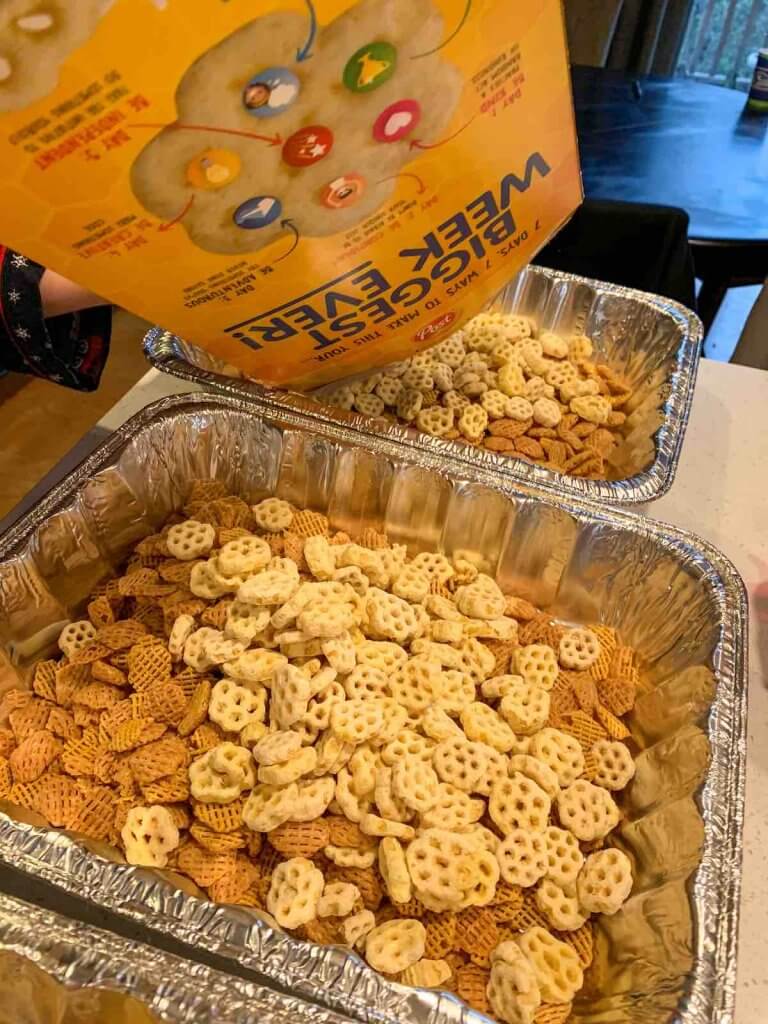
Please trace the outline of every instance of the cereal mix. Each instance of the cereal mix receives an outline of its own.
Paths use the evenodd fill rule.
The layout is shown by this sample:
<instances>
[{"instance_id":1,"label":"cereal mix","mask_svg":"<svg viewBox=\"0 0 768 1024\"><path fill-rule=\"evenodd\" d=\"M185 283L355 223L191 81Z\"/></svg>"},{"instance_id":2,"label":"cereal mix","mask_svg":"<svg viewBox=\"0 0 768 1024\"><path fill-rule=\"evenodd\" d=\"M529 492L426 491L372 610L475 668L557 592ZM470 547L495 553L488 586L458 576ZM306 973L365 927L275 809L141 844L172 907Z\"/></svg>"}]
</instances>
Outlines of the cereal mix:
<instances>
[{"instance_id":1,"label":"cereal mix","mask_svg":"<svg viewBox=\"0 0 768 1024\"><path fill-rule=\"evenodd\" d=\"M534 462L556 473L592 479L611 479L611 455L622 441L632 389L624 378L605 364L593 359L593 341L583 334L566 338L548 331L537 332L530 318L496 312L480 313L463 328L432 349L369 376L325 391L322 400L332 405L364 414L395 419L432 436L484 448L492 452ZM585 667L592 652L580 629L559 653L563 668Z\"/></svg>"},{"instance_id":2,"label":"cereal mix","mask_svg":"<svg viewBox=\"0 0 768 1024\"><path fill-rule=\"evenodd\" d=\"M519 597L504 594L465 552L409 554L370 528L355 539L332 530L325 516L271 497L252 507L211 481L194 484L183 509L158 533L140 542L119 577L102 584L87 605L87 617L62 629L59 657L36 663L29 689L13 689L2 696L3 751L0 766L4 800L38 813L51 825L116 845L130 864L183 873L214 901L262 910L298 939L353 948L376 970L405 984L451 990L477 1009L509 1024L565 1020L592 957L592 914L616 914L633 889L633 863L610 840L622 817L616 794L633 779L634 761L621 716L632 708L639 680L635 654L606 626L567 628ZM551 364L559 366L559 388L576 390L588 352L582 340L575 363L562 362L569 350L555 335L527 341L522 320L518 335L469 352L504 352L495 369L512 402L530 401L542 423L562 412L546 391L531 401L522 367L535 366L545 389ZM479 388L477 409L497 424L495 399ZM447 368L459 372L463 359L454 337ZM505 356L520 350L530 360L517 365ZM503 325L487 317L487 332Z\"/></svg>"}]
</instances>

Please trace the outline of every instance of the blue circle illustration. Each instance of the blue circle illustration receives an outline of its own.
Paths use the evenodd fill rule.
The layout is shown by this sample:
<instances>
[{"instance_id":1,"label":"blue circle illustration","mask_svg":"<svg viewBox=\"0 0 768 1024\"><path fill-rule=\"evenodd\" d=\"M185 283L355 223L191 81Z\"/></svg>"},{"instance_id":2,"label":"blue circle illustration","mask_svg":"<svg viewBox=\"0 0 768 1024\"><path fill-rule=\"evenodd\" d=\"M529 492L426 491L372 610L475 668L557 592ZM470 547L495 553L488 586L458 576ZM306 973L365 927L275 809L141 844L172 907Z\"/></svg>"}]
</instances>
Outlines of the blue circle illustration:
<instances>
[{"instance_id":1,"label":"blue circle illustration","mask_svg":"<svg viewBox=\"0 0 768 1024\"><path fill-rule=\"evenodd\" d=\"M279 218L282 212L282 204L278 198L271 196L254 196L238 206L233 215L234 222L241 228L250 230L263 228L269 225Z\"/></svg>"},{"instance_id":2,"label":"blue circle illustration","mask_svg":"<svg viewBox=\"0 0 768 1024\"><path fill-rule=\"evenodd\" d=\"M270 67L253 76L243 89L242 100L247 111L254 116L260 118L270 118L278 115L288 109L296 100L300 91L300 81L294 73L285 67Z\"/></svg>"}]
</instances>

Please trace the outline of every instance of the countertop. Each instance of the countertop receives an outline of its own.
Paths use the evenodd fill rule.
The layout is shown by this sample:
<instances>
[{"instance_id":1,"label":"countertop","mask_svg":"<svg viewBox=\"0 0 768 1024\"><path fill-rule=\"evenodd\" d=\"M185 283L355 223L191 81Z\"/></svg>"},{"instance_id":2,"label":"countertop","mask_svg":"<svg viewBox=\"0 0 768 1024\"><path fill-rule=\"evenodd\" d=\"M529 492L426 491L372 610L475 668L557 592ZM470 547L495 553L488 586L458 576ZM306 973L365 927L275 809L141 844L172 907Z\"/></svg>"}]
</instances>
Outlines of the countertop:
<instances>
[{"instance_id":1,"label":"countertop","mask_svg":"<svg viewBox=\"0 0 768 1024\"><path fill-rule=\"evenodd\" d=\"M747 790L736 1024L755 1024L765 1018L765 1004L768 997L768 962L764 947L764 926L768 905L768 372L706 360L701 362L691 416L675 483L667 496L637 511L685 528L712 542L733 562L745 581L750 601L750 676ZM195 390L190 384L151 370L0 524L0 533L87 455L120 424L149 403L167 395Z\"/></svg>"}]
</instances>

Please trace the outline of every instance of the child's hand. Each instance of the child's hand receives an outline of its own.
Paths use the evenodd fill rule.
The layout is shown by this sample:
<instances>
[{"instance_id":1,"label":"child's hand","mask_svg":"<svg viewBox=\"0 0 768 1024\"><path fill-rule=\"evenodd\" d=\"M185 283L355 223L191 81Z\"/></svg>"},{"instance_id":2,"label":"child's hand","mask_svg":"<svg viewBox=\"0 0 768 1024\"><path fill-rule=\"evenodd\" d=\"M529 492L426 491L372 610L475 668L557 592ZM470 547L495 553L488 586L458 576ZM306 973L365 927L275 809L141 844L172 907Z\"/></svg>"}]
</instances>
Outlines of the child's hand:
<instances>
[{"instance_id":1,"label":"child's hand","mask_svg":"<svg viewBox=\"0 0 768 1024\"><path fill-rule=\"evenodd\" d=\"M40 292L44 315L46 318L74 312L84 309L109 304L106 300L70 281L50 269L46 269L40 281Z\"/></svg>"}]
</instances>

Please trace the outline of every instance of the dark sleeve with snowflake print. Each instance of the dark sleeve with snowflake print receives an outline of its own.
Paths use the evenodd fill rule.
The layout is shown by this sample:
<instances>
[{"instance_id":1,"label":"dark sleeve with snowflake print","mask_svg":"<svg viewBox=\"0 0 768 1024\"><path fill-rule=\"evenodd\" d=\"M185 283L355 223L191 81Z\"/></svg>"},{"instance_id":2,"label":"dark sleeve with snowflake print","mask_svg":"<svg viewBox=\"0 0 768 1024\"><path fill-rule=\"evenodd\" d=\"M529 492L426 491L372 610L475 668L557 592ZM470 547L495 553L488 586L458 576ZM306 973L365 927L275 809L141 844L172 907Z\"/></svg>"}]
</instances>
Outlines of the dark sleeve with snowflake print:
<instances>
[{"instance_id":1,"label":"dark sleeve with snowflake print","mask_svg":"<svg viewBox=\"0 0 768 1024\"><path fill-rule=\"evenodd\" d=\"M77 390L92 391L97 388L109 351L111 328L111 306L104 306L44 319L39 282L45 270L41 265L0 245L0 370L31 374Z\"/></svg>"}]
</instances>

